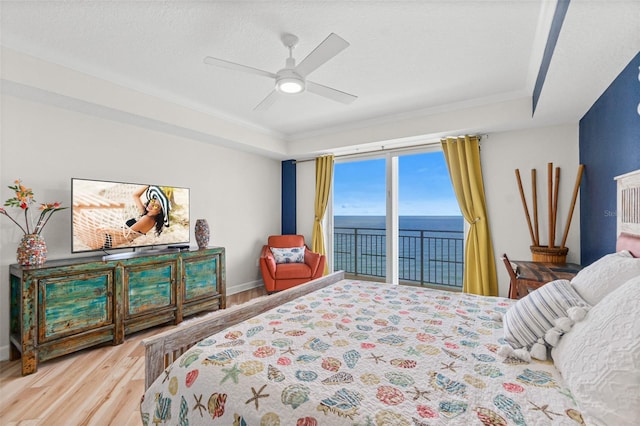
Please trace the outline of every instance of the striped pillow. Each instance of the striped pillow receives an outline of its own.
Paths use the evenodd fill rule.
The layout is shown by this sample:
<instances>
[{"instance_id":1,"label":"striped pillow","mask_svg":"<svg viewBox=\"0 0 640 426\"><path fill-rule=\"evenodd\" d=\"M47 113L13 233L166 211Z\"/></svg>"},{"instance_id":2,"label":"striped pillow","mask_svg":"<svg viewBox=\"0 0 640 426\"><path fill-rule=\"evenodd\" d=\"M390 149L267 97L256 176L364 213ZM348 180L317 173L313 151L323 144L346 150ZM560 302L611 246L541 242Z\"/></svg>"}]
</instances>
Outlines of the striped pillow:
<instances>
[{"instance_id":1,"label":"striped pillow","mask_svg":"<svg viewBox=\"0 0 640 426\"><path fill-rule=\"evenodd\" d=\"M540 338L544 338L546 332L554 327L556 319L568 316L567 310L573 306L590 307L574 289L569 280L557 280L548 283L527 295L506 311L503 318L504 336L506 342L514 349L529 348Z\"/></svg>"}]
</instances>

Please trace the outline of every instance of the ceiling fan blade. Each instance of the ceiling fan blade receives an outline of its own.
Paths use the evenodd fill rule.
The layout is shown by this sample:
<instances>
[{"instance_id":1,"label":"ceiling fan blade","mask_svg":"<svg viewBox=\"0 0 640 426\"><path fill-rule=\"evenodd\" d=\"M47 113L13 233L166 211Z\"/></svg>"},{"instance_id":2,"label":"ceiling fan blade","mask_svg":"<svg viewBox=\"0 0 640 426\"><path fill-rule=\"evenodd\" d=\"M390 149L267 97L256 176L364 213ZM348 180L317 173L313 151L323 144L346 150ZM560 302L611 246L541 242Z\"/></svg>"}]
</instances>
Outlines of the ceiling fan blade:
<instances>
[{"instance_id":1,"label":"ceiling fan blade","mask_svg":"<svg viewBox=\"0 0 640 426\"><path fill-rule=\"evenodd\" d=\"M331 59L332 58L350 45L349 43L334 33L332 33L319 45L295 68L295 72L303 78Z\"/></svg>"},{"instance_id":2,"label":"ceiling fan blade","mask_svg":"<svg viewBox=\"0 0 640 426\"><path fill-rule=\"evenodd\" d=\"M262 111L266 110L272 106L278 98L279 97L279 93L274 89L252 110L257 111Z\"/></svg>"},{"instance_id":3,"label":"ceiling fan blade","mask_svg":"<svg viewBox=\"0 0 640 426\"><path fill-rule=\"evenodd\" d=\"M208 56L204 58L203 62L207 64L216 66L232 70L237 70L268 77L276 79L277 75L273 73L255 68L239 64L216 58Z\"/></svg>"},{"instance_id":4,"label":"ceiling fan blade","mask_svg":"<svg viewBox=\"0 0 640 426\"><path fill-rule=\"evenodd\" d=\"M310 92L330 99L339 102L346 104L350 104L357 99L357 96L346 93L332 88L308 81L306 81L306 90Z\"/></svg>"}]
</instances>

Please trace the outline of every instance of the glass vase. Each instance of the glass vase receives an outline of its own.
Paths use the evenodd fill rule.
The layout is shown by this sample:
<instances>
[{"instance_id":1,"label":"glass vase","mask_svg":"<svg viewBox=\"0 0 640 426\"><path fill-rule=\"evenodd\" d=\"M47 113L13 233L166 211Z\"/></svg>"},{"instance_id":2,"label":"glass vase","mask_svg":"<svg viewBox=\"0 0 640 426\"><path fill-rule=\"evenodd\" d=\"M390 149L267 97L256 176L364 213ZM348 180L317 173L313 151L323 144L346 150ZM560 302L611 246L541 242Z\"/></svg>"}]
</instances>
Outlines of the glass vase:
<instances>
[{"instance_id":1,"label":"glass vase","mask_svg":"<svg viewBox=\"0 0 640 426\"><path fill-rule=\"evenodd\" d=\"M210 236L210 231L208 223L206 219L197 219L195 226L195 238L199 249L207 248Z\"/></svg>"},{"instance_id":2,"label":"glass vase","mask_svg":"<svg viewBox=\"0 0 640 426\"><path fill-rule=\"evenodd\" d=\"M47 250L46 242L42 236L38 234L25 234L22 238L17 250L16 258L18 263L23 266L38 266L44 264L46 260Z\"/></svg>"}]
</instances>

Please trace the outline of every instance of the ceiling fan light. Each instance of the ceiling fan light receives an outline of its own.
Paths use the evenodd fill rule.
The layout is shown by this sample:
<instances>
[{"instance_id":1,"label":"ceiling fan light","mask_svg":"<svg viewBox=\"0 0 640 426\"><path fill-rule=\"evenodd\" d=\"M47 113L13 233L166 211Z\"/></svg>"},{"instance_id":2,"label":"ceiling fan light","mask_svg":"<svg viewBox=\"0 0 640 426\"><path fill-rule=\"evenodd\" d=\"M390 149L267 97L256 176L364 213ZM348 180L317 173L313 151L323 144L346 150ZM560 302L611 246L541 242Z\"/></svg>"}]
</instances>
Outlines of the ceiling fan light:
<instances>
[{"instance_id":1,"label":"ceiling fan light","mask_svg":"<svg viewBox=\"0 0 640 426\"><path fill-rule=\"evenodd\" d=\"M304 81L297 78L291 77L286 77L278 79L277 84L277 89L281 92L287 94L294 94L302 92L304 89Z\"/></svg>"}]
</instances>

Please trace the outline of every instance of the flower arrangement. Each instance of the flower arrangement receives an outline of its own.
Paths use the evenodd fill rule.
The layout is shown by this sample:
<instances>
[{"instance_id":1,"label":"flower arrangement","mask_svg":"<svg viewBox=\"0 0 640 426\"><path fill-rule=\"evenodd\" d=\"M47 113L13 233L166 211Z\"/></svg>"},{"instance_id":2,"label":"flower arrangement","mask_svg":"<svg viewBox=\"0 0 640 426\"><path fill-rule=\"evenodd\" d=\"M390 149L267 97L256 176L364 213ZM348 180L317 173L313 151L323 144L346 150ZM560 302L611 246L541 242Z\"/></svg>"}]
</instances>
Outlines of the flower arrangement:
<instances>
[{"instance_id":1,"label":"flower arrangement","mask_svg":"<svg viewBox=\"0 0 640 426\"><path fill-rule=\"evenodd\" d=\"M67 207L62 207L60 202L48 203L44 203L39 205L40 214L34 226L33 218L31 214L30 208L36 201L34 198L33 190L24 186L21 180L16 180L12 186L7 187L15 192L15 196L7 200L3 206L18 207L23 211L25 224L24 228L18 221L8 214L5 208L0 207L0 214L5 215L20 228L25 235L32 234L39 235L53 214L57 211L65 209Z\"/></svg>"}]
</instances>

